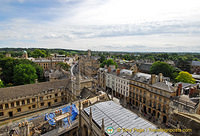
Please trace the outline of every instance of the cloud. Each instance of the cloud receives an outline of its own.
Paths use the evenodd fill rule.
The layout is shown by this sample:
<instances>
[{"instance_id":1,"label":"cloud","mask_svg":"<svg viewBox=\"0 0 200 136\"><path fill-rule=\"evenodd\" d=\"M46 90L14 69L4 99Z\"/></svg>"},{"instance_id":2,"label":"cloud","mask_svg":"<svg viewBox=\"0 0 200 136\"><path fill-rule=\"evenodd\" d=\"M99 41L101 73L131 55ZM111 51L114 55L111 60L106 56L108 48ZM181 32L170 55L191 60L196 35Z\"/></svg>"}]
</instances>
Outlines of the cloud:
<instances>
[{"instance_id":1,"label":"cloud","mask_svg":"<svg viewBox=\"0 0 200 136\"><path fill-rule=\"evenodd\" d=\"M85 49L112 51L110 50L119 51L195 51L200 52L200 38L200 5L198 0L191 1L187 0L182 0L180 5L180 0L175 1L171 0L163 2L159 0L145 1L144 0L138 1L127 0L125 3L123 0L53 0L50 2L47 0L12 0L4 1L0 0L0 47L37 47L56 48Z\"/></svg>"}]
</instances>

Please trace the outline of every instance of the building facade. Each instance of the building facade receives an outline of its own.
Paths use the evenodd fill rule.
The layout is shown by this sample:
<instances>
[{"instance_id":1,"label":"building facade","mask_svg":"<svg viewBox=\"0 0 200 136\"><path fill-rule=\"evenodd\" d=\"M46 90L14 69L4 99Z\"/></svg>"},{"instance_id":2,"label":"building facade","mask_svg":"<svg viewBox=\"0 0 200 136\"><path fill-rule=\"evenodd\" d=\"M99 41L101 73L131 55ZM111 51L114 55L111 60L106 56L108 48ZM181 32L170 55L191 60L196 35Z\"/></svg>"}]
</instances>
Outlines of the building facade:
<instances>
[{"instance_id":1,"label":"building facade","mask_svg":"<svg viewBox=\"0 0 200 136\"><path fill-rule=\"evenodd\" d=\"M112 94L123 101L125 105L137 110L142 114L143 114L153 120L161 122L166 123L168 122L169 105L170 102L172 97L176 95L176 90L177 88L171 84L168 80L169 79L164 77L161 73L158 75L141 73L136 71L124 70L126 69L120 70L112 70L108 68L108 72L106 74L105 72L106 84L106 89Z\"/></svg>"},{"instance_id":2,"label":"building facade","mask_svg":"<svg viewBox=\"0 0 200 136\"><path fill-rule=\"evenodd\" d=\"M1 97L0 102L0 120L4 120L15 117L23 115L52 107L64 104L65 103L71 101L73 101L77 98L70 91L68 87L69 80L58 80L56 81L39 83L35 84L31 84L18 86L14 87L0 88Z\"/></svg>"},{"instance_id":3,"label":"building facade","mask_svg":"<svg viewBox=\"0 0 200 136\"><path fill-rule=\"evenodd\" d=\"M81 56L79 60L79 64L81 65L80 72L81 70L81 74L88 76L96 76L97 74L97 72L99 68L100 64L98 60L93 56L91 56L91 52L92 51L88 50L88 55L86 56Z\"/></svg>"}]
</instances>

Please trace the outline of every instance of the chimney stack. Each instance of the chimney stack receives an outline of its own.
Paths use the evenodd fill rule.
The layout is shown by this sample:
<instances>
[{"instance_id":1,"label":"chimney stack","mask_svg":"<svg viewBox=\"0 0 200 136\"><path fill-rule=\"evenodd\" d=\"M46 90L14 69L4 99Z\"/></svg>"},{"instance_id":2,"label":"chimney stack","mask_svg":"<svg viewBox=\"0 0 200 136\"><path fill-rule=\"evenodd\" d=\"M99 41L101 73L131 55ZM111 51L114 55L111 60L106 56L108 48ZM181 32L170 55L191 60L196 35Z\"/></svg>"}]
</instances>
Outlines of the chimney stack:
<instances>
[{"instance_id":1,"label":"chimney stack","mask_svg":"<svg viewBox=\"0 0 200 136\"><path fill-rule=\"evenodd\" d=\"M178 83L178 87L177 91L176 96L180 96L181 94L182 87L182 83L180 83L179 85Z\"/></svg>"},{"instance_id":2,"label":"chimney stack","mask_svg":"<svg viewBox=\"0 0 200 136\"><path fill-rule=\"evenodd\" d=\"M116 74L117 72L117 76L120 75L120 69L117 69Z\"/></svg>"},{"instance_id":3,"label":"chimney stack","mask_svg":"<svg viewBox=\"0 0 200 136\"><path fill-rule=\"evenodd\" d=\"M159 82L163 82L163 74L161 73L159 73Z\"/></svg>"},{"instance_id":4,"label":"chimney stack","mask_svg":"<svg viewBox=\"0 0 200 136\"><path fill-rule=\"evenodd\" d=\"M157 75L153 74L151 76L151 84L157 83L156 82L156 76Z\"/></svg>"},{"instance_id":5,"label":"chimney stack","mask_svg":"<svg viewBox=\"0 0 200 136\"><path fill-rule=\"evenodd\" d=\"M108 67L108 73L112 72L111 71L111 67Z\"/></svg>"}]
</instances>

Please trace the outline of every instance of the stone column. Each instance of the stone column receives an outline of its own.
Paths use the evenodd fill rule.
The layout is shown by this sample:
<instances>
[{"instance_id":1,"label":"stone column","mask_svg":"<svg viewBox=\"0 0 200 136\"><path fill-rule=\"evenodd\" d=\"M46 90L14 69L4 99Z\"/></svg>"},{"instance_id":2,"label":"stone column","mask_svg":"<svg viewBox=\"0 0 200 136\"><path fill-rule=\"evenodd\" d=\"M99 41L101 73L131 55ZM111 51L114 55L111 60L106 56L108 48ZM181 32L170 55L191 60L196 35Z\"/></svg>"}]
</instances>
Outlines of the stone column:
<instances>
[{"instance_id":1,"label":"stone column","mask_svg":"<svg viewBox=\"0 0 200 136\"><path fill-rule=\"evenodd\" d=\"M101 136L105 136L104 123L104 118L102 118L102 122L101 131Z\"/></svg>"},{"instance_id":2,"label":"stone column","mask_svg":"<svg viewBox=\"0 0 200 136\"><path fill-rule=\"evenodd\" d=\"M90 110L89 121L89 127L88 136L92 136L92 110L90 106Z\"/></svg>"}]
</instances>

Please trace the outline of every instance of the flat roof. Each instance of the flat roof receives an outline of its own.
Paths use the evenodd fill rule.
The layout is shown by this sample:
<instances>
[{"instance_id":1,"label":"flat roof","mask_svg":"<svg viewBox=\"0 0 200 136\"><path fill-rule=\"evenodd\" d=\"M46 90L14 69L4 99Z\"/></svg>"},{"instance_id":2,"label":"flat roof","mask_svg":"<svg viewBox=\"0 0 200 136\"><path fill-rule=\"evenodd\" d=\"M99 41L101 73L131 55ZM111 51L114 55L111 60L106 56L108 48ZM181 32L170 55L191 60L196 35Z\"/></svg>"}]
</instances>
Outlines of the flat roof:
<instances>
[{"instance_id":1,"label":"flat roof","mask_svg":"<svg viewBox=\"0 0 200 136\"><path fill-rule=\"evenodd\" d=\"M102 118L104 118L104 125L105 125L104 129L107 134L106 130L108 127L112 127L114 130L115 131L111 134L108 135L111 136L118 136L125 135L123 136L133 135L148 136L146 135L156 136L160 135L165 136L171 136L171 135L165 132L153 132L149 130L149 128L153 129L157 129L157 127L146 120L140 117L136 114L125 108L120 105L117 104L112 101L105 101L107 102L102 102L95 104L84 109L84 110L89 116L90 111L90 107L91 107L92 111L92 116L93 120L97 123L100 128L102 123ZM122 130L119 132L117 132L118 127L119 128L131 129L133 130L134 128L139 129L144 129L144 132L130 131L132 132L123 132L123 130Z\"/></svg>"}]
</instances>

